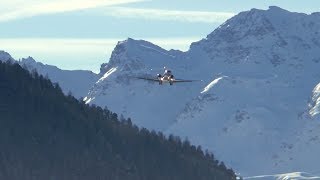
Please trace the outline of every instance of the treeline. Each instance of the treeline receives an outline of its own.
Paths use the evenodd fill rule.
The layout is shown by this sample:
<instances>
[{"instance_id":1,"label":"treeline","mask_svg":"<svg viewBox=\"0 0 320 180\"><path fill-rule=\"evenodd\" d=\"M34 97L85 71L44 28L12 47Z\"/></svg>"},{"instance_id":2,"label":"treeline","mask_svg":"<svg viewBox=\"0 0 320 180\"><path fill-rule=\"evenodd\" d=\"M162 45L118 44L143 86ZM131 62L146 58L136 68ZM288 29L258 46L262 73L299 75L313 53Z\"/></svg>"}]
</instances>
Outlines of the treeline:
<instances>
[{"instance_id":1,"label":"treeline","mask_svg":"<svg viewBox=\"0 0 320 180\"><path fill-rule=\"evenodd\" d=\"M204 152L201 148L190 144L187 140L181 141L179 137L172 136L166 137L160 132L151 131L133 125L130 119L118 118L118 115L100 107L87 105L82 101L76 99L71 95L65 96L58 84L54 84L49 80L35 72L30 73L16 64L0 63L0 179L13 180L36 180L40 179L57 180L90 180L181 180L227 180L236 179L234 172L226 167L223 162L216 160L210 152Z\"/></svg>"}]
</instances>

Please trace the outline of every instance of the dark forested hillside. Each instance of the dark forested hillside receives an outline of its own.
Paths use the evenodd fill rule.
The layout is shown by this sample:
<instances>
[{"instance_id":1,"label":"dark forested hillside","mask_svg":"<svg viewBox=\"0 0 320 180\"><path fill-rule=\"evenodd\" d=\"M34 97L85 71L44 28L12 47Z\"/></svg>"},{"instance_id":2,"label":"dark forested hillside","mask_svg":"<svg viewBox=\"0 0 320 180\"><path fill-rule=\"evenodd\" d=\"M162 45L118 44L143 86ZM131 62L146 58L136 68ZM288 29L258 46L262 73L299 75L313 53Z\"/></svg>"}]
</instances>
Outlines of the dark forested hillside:
<instances>
[{"instance_id":1,"label":"dark forested hillside","mask_svg":"<svg viewBox=\"0 0 320 180\"><path fill-rule=\"evenodd\" d=\"M85 179L96 180L172 180L224 180L235 179L234 171L226 168L222 162L217 161L211 153L203 152L200 147L193 146L187 141L181 141L178 137L172 136L166 137L161 133L140 129L131 123L131 119L123 119L108 110L93 106L89 106L71 96L64 96L59 86L35 72L31 74L16 64L0 63L0 179L13 180L36 180L40 179L79 180Z\"/></svg>"}]
</instances>

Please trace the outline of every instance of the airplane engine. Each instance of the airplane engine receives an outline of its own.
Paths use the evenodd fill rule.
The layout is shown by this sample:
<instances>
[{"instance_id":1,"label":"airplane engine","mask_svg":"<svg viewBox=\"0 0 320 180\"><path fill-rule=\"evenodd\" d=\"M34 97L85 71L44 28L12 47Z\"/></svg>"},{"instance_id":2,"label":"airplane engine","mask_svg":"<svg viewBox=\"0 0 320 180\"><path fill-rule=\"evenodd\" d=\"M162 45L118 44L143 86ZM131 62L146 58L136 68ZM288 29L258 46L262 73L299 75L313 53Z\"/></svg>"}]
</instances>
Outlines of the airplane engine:
<instances>
[{"instance_id":1,"label":"airplane engine","mask_svg":"<svg viewBox=\"0 0 320 180\"><path fill-rule=\"evenodd\" d=\"M170 75L170 78L173 79L175 77L172 75Z\"/></svg>"},{"instance_id":2,"label":"airplane engine","mask_svg":"<svg viewBox=\"0 0 320 180\"><path fill-rule=\"evenodd\" d=\"M163 76L161 74L157 74L157 77L160 78Z\"/></svg>"}]
</instances>

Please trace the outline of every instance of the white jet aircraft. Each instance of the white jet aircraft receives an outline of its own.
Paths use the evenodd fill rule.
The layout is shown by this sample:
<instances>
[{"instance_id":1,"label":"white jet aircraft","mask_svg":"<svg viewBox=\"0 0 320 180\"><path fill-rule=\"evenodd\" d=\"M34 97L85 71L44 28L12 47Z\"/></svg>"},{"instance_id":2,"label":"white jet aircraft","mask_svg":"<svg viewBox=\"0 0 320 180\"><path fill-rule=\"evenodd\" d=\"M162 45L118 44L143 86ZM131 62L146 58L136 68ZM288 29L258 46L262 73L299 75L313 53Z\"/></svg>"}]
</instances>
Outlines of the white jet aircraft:
<instances>
[{"instance_id":1,"label":"white jet aircraft","mask_svg":"<svg viewBox=\"0 0 320 180\"><path fill-rule=\"evenodd\" d=\"M154 81L159 83L159 85L162 85L164 83L169 83L171 85L175 84L173 83L185 82L189 82L202 81L200 80L191 80L177 79L174 77L171 70L165 69L164 73L162 74L156 74L158 75L154 78L142 77L138 77L136 78L150 81Z\"/></svg>"}]
</instances>

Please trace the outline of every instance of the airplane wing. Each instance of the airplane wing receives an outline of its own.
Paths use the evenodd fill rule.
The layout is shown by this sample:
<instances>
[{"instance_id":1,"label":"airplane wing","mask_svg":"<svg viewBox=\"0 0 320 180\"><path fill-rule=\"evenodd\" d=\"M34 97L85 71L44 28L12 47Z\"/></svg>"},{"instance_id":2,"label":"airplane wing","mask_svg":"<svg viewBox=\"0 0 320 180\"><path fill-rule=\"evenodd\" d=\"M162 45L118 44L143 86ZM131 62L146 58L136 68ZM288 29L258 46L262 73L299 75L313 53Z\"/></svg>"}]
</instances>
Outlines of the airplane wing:
<instances>
[{"instance_id":1,"label":"airplane wing","mask_svg":"<svg viewBox=\"0 0 320 180\"><path fill-rule=\"evenodd\" d=\"M203 81L201 80L190 80L178 79L174 79L173 81L174 83L183 82L190 82Z\"/></svg>"},{"instance_id":2,"label":"airplane wing","mask_svg":"<svg viewBox=\"0 0 320 180\"><path fill-rule=\"evenodd\" d=\"M145 80L152 81L159 82L159 79L157 78L153 78L141 77L137 77L135 78Z\"/></svg>"}]
</instances>

